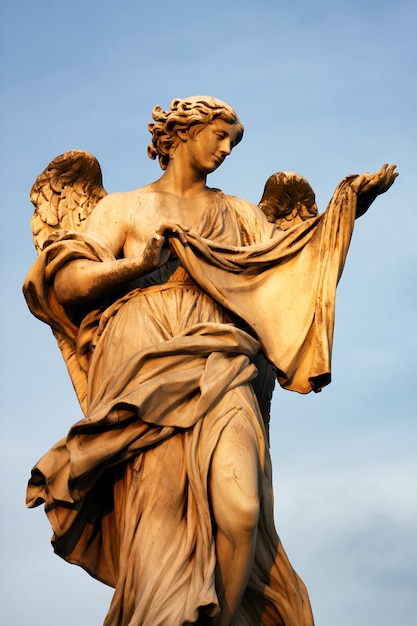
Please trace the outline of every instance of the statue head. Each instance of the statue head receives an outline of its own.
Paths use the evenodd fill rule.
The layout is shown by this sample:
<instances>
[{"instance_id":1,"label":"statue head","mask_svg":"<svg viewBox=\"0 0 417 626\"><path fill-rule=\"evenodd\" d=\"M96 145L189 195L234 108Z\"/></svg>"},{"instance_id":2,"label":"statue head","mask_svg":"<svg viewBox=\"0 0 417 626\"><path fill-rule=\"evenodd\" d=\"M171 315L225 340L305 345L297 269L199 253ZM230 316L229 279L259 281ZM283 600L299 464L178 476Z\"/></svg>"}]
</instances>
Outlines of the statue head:
<instances>
[{"instance_id":1,"label":"statue head","mask_svg":"<svg viewBox=\"0 0 417 626\"><path fill-rule=\"evenodd\" d=\"M148 147L148 156L152 159L158 158L161 167L164 171L169 163L171 149L179 143L178 131L188 129L193 133L197 133L206 125L217 119L221 119L228 123L236 125L237 129L235 145L241 141L244 129L234 110L226 103L216 98L208 96L193 96L188 98L172 100L169 111L162 110L159 105L155 106L152 112L153 122L149 123L148 128L152 135L152 140Z\"/></svg>"}]
</instances>

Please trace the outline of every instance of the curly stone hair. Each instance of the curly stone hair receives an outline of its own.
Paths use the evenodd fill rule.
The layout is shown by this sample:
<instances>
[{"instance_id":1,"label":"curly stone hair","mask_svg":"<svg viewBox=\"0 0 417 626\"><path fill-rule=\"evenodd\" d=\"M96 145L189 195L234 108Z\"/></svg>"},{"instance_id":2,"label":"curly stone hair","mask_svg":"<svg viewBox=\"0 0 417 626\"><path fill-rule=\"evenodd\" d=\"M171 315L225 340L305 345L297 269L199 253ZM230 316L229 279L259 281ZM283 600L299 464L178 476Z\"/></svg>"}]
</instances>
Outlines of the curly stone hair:
<instances>
[{"instance_id":1,"label":"curly stone hair","mask_svg":"<svg viewBox=\"0 0 417 626\"><path fill-rule=\"evenodd\" d=\"M152 159L158 158L160 166L165 171L169 161L170 150L178 141L178 130L187 129L194 126L197 133L198 128L210 123L216 119L220 119L232 124L236 124L237 134L235 145L241 141L244 130L243 126L233 109L226 103L216 98L208 96L195 96L182 99L173 99L167 112L158 105L152 110L152 116L155 121L148 124L148 129L152 136L152 140L148 147L148 156Z\"/></svg>"}]
</instances>

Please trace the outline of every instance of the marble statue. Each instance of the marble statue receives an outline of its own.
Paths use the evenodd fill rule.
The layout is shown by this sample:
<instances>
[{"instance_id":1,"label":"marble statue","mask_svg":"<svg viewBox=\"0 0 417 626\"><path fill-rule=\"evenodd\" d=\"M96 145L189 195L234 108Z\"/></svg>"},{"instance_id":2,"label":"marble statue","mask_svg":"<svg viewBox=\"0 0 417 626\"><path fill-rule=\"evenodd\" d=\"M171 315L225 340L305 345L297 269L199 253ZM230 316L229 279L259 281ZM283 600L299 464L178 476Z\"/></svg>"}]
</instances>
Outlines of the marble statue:
<instances>
[{"instance_id":1,"label":"marble statue","mask_svg":"<svg viewBox=\"0 0 417 626\"><path fill-rule=\"evenodd\" d=\"M303 393L320 390L330 382L335 292L346 258L355 218L366 211L376 196L390 188L397 174L385 164L378 173L348 176L338 186L325 212L319 215L311 185L298 174L280 172L268 179L259 207L207 186L207 178L242 139L243 127L232 107L210 96L173 100L168 111L154 107L148 156L158 160L163 172L157 181L134 191L107 194L103 187L100 166L92 155L76 150L57 157L37 179L30 194L35 210L31 228L39 254L24 283L24 295L33 314L52 327L85 416L33 468L26 497L29 508L43 504L52 527L54 552L115 589L104 626L173 626L197 624L248 626L312 626L313 619L306 588L289 563L275 529L268 434L269 404L276 379L283 388Z\"/></svg>"}]
</instances>

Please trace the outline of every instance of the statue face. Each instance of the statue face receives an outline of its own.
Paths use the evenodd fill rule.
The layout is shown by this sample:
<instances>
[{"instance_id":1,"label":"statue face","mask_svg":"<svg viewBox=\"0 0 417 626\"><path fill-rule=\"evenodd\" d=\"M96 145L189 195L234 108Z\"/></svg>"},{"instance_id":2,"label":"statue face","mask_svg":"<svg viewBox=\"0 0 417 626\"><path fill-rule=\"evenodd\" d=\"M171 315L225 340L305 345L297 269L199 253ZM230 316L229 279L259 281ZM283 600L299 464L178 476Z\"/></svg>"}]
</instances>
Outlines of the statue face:
<instances>
[{"instance_id":1,"label":"statue face","mask_svg":"<svg viewBox=\"0 0 417 626\"><path fill-rule=\"evenodd\" d=\"M230 153L234 146L237 138L237 129L236 124L230 123L220 119L217 119L212 122L199 128L192 128L187 131L186 140L184 147L191 166L198 172L205 175L216 170Z\"/></svg>"}]
</instances>

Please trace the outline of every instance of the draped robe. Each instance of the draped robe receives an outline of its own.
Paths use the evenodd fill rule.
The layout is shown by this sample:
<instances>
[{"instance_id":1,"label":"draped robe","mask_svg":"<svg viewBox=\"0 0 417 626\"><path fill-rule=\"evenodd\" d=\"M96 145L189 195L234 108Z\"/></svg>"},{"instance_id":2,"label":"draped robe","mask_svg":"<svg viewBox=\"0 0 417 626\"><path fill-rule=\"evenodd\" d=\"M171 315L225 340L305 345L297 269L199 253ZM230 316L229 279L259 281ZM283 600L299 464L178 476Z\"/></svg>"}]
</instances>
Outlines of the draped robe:
<instances>
[{"instance_id":1,"label":"draped robe","mask_svg":"<svg viewBox=\"0 0 417 626\"><path fill-rule=\"evenodd\" d=\"M167 265L104 302L65 308L56 301L52 279L62 266L78 257L100 261L114 259L112 253L86 235L66 232L46 248L30 270L23 289L31 311L51 326L59 340L86 416L33 467L26 500L29 508L43 503L54 533L52 542L56 553L116 589L104 626L175 626L201 622L217 615L215 529L208 486L211 460L222 433L238 413L245 421L255 443L262 472L261 501L254 562L243 601L235 622L237 626L311 626L313 622L306 588L291 567L274 527L271 467L267 433L254 389L259 355L265 355L281 386L304 394L329 384L336 286L342 272L353 228L357 199L348 177L339 185L325 213L284 232L274 228L253 205L218 192L206 212L198 233L184 232L185 244L175 237L170 240L173 256Z\"/></svg>"}]
</instances>

